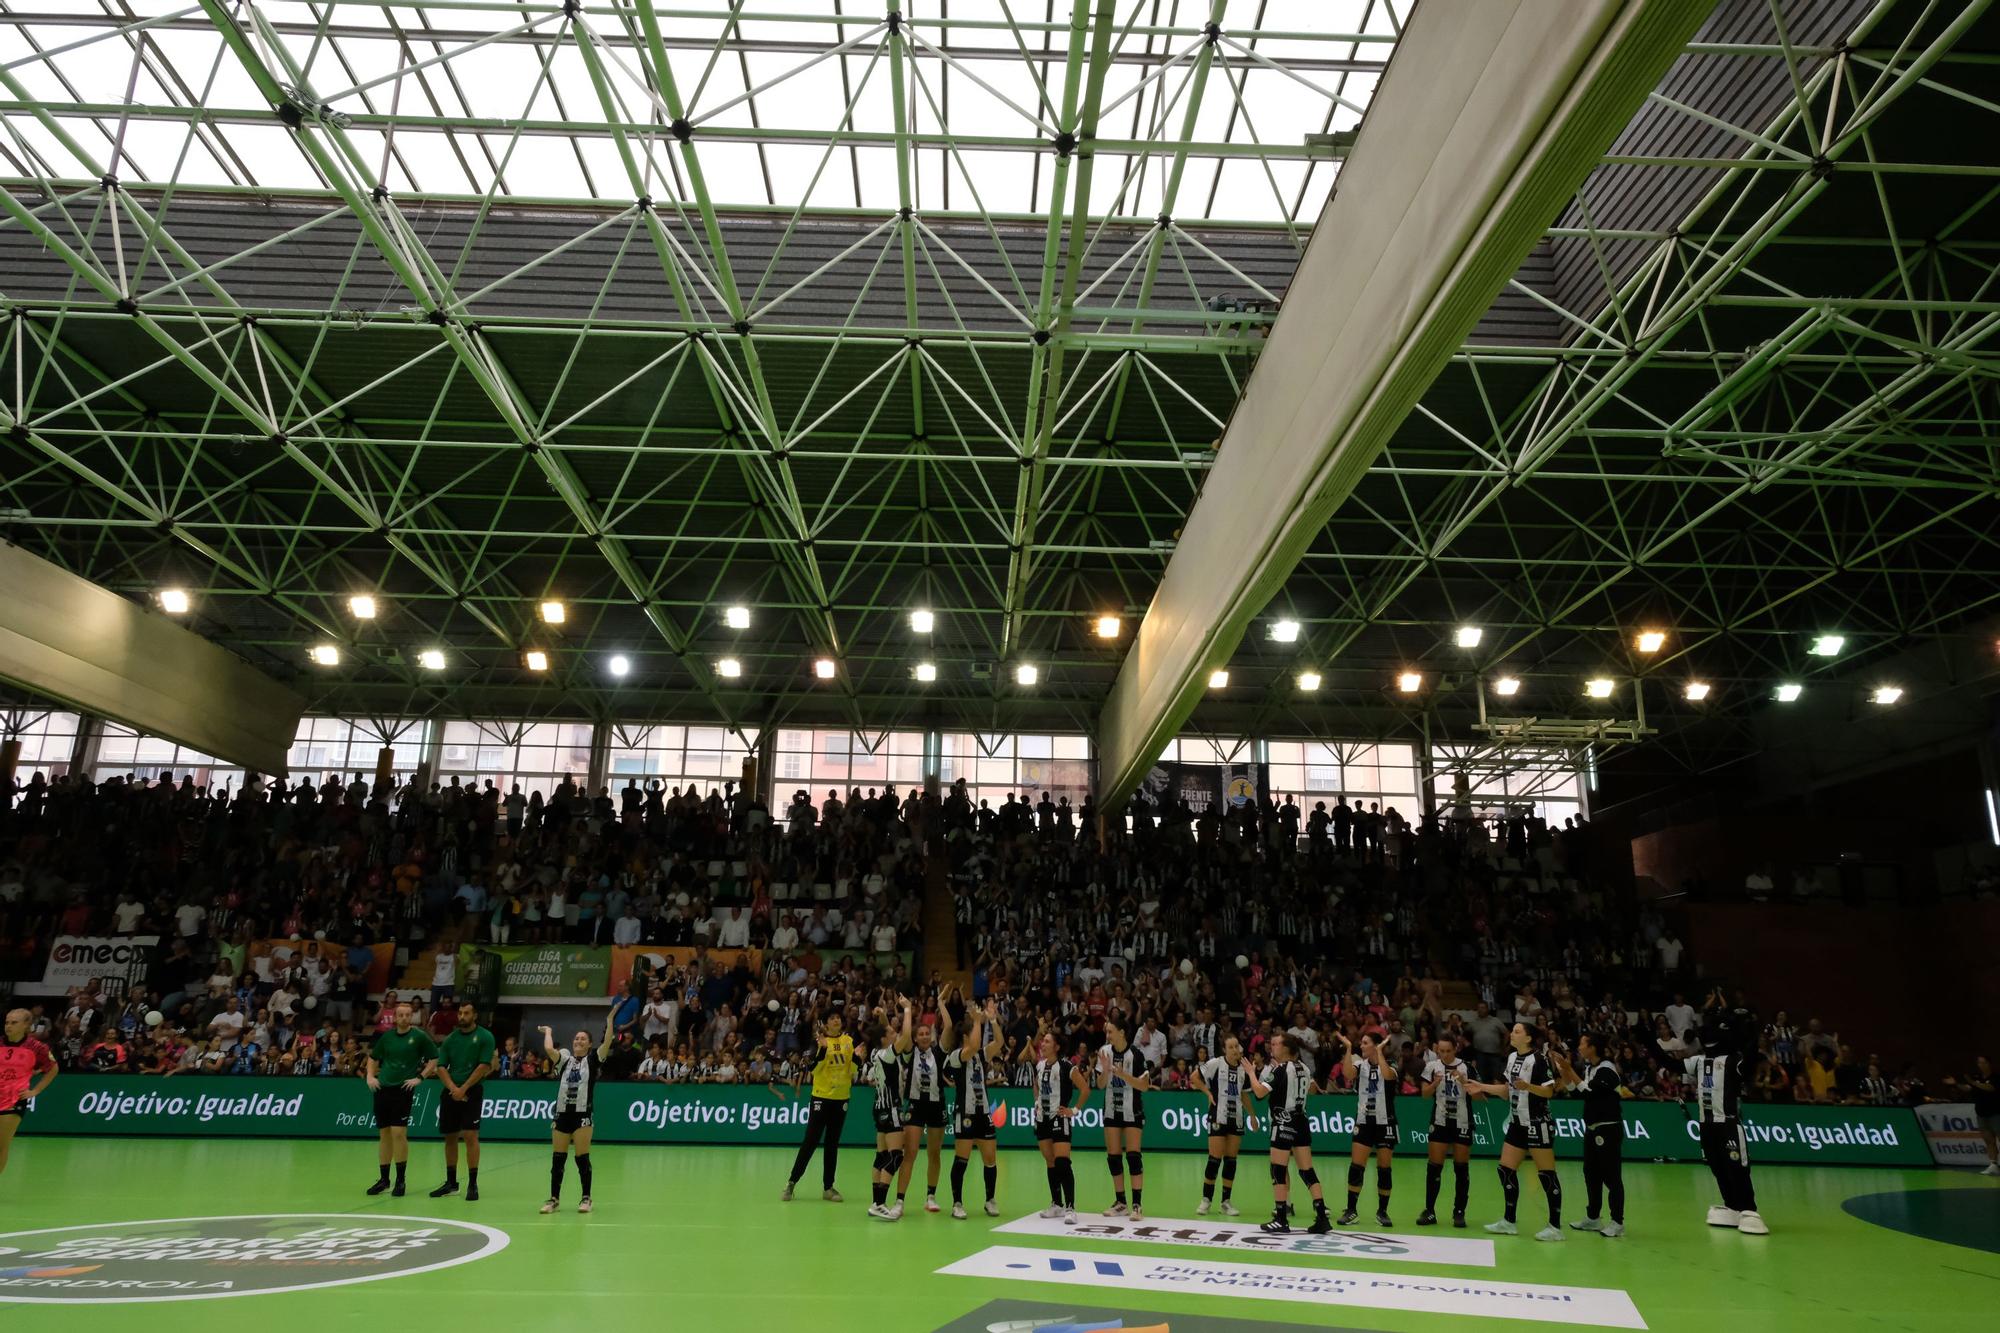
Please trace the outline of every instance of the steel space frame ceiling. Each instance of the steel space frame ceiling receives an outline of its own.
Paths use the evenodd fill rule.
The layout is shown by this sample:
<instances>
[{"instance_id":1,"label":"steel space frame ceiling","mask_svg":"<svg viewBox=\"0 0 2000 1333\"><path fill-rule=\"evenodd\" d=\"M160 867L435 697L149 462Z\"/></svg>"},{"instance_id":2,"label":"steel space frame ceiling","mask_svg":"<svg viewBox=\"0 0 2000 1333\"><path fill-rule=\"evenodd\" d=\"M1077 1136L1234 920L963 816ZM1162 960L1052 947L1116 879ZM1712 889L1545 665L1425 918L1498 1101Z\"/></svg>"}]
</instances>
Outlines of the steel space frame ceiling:
<instances>
[{"instance_id":1,"label":"steel space frame ceiling","mask_svg":"<svg viewBox=\"0 0 2000 1333\"><path fill-rule=\"evenodd\" d=\"M697 0L593 3L0 0L0 521L8 538L133 597L189 587L194 627L341 712L1089 729L1125 643L1092 636L1099 613L1142 614L1401 23L1404 0ZM1510 715L1634 722L1640 691L1660 759L1698 771L1743 746L1774 681L1856 689L1873 654L1958 632L1996 597L1995 321L2000 319L2000 43L1986 4L1964 0L1726 0L1520 271L1273 605L1304 625L1297 643L1248 642L1194 724L1213 733L1474 738L1479 678L1520 677ZM1841 658L1805 656L1817 631L1846 635ZM1581 698L1595 674L1622 681L1608 704ZM1661 653L1633 652L1638 628L1669 631ZM570 608L559 632L535 617L544 597ZM1698 709L1677 697L1690 676L1715 687ZM347 614L357 592L381 599L375 622ZM307 663L317 642L343 647L339 668ZM1394 692L1401 668L1426 673L1420 696ZM1477 650L1452 645L1459 624L1485 627ZM522 669L525 648L552 654L545 677Z\"/></svg>"}]
</instances>

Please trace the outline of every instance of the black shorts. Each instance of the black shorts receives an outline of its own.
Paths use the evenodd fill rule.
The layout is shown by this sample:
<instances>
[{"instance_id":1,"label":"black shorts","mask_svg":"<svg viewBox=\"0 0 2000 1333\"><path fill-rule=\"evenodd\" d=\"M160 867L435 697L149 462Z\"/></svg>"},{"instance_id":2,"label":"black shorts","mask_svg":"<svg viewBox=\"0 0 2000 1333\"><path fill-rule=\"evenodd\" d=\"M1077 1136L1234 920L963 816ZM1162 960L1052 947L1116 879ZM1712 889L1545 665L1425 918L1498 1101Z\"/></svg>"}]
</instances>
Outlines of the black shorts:
<instances>
[{"instance_id":1,"label":"black shorts","mask_svg":"<svg viewBox=\"0 0 2000 1333\"><path fill-rule=\"evenodd\" d=\"M1312 1145L1310 1121L1305 1115L1281 1116L1273 1119L1271 1145L1273 1150L1288 1151L1299 1149L1310 1149Z\"/></svg>"},{"instance_id":2,"label":"black shorts","mask_svg":"<svg viewBox=\"0 0 2000 1333\"><path fill-rule=\"evenodd\" d=\"M1434 1125L1430 1129L1428 1143L1452 1146L1463 1145L1470 1146L1474 1141L1473 1132L1469 1129L1462 1129L1456 1126L1440 1126Z\"/></svg>"},{"instance_id":3,"label":"black shorts","mask_svg":"<svg viewBox=\"0 0 2000 1333\"><path fill-rule=\"evenodd\" d=\"M553 1132L572 1135L583 1129L589 1129L592 1125L591 1111L585 1110L581 1111L572 1110L557 1112L552 1123Z\"/></svg>"},{"instance_id":4,"label":"black shorts","mask_svg":"<svg viewBox=\"0 0 2000 1333\"><path fill-rule=\"evenodd\" d=\"M1244 1132L1241 1120L1211 1120L1208 1130L1209 1137L1240 1137Z\"/></svg>"},{"instance_id":5,"label":"black shorts","mask_svg":"<svg viewBox=\"0 0 2000 1333\"><path fill-rule=\"evenodd\" d=\"M1357 1122L1352 1138L1353 1145L1371 1149L1396 1148L1398 1140L1397 1127L1393 1121L1385 1124L1379 1123Z\"/></svg>"},{"instance_id":6,"label":"black shorts","mask_svg":"<svg viewBox=\"0 0 2000 1333\"><path fill-rule=\"evenodd\" d=\"M941 1101L912 1100L908 1105L906 1119L906 1126L912 1128L927 1128L944 1129L947 1123L945 1104Z\"/></svg>"},{"instance_id":7,"label":"black shorts","mask_svg":"<svg viewBox=\"0 0 2000 1333\"><path fill-rule=\"evenodd\" d=\"M373 1096L373 1113L377 1129L402 1127L407 1128L411 1117L415 1090L397 1086L385 1086L378 1087Z\"/></svg>"},{"instance_id":8,"label":"black shorts","mask_svg":"<svg viewBox=\"0 0 2000 1333\"><path fill-rule=\"evenodd\" d=\"M955 1137L960 1140L972 1141L977 1140L991 1140L995 1138L995 1130L990 1111L970 1114L960 1114L955 1117Z\"/></svg>"},{"instance_id":9,"label":"black shorts","mask_svg":"<svg viewBox=\"0 0 2000 1333\"><path fill-rule=\"evenodd\" d=\"M1504 1144L1517 1148L1535 1150L1547 1150L1553 1148L1554 1126L1552 1120L1532 1121L1524 1125L1510 1120L1505 1133Z\"/></svg>"},{"instance_id":10,"label":"black shorts","mask_svg":"<svg viewBox=\"0 0 2000 1333\"><path fill-rule=\"evenodd\" d=\"M1145 1124L1143 1111L1127 1114L1106 1114L1103 1121L1104 1128L1118 1128L1143 1130Z\"/></svg>"},{"instance_id":11,"label":"black shorts","mask_svg":"<svg viewBox=\"0 0 2000 1333\"><path fill-rule=\"evenodd\" d=\"M1035 1137L1038 1142L1051 1142L1069 1144L1072 1140L1072 1117L1058 1115L1037 1120L1035 1127Z\"/></svg>"},{"instance_id":12,"label":"black shorts","mask_svg":"<svg viewBox=\"0 0 2000 1333\"><path fill-rule=\"evenodd\" d=\"M28 1102L24 1099L9 1106L0 1107L0 1116L11 1116L24 1118L28 1110Z\"/></svg>"},{"instance_id":13,"label":"black shorts","mask_svg":"<svg viewBox=\"0 0 2000 1333\"><path fill-rule=\"evenodd\" d=\"M879 1100L875 1104L873 1110L874 1125L877 1133L888 1134L901 1132L905 1126L901 1104L892 1097Z\"/></svg>"},{"instance_id":14,"label":"black shorts","mask_svg":"<svg viewBox=\"0 0 2000 1333\"><path fill-rule=\"evenodd\" d=\"M455 1099L446 1091L440 1096L437 1113L437 1127L440 1135L479 1130L485 1092L482 1084L476 1084L467 1090L463 1101Z\"/></svg>"}]
</instances>

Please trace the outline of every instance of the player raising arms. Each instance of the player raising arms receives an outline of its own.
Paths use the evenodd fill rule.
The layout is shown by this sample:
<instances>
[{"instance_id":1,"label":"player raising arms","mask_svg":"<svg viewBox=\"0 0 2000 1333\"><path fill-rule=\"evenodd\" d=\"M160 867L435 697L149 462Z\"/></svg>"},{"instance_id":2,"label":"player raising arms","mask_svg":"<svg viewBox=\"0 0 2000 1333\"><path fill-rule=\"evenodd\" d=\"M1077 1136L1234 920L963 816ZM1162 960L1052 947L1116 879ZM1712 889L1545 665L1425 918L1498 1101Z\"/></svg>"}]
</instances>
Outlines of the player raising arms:
<instances>
[{"instance_id":1,"label":"player raising arms","mask_svg":"<svg viewBox=\"0 0 2000 1333\"><path fill-rule=\"evenodd\" d=\"M1345 1227L1357 1221L1357 1206L1370 1153L1374 1154L1378 1197L1377 1224L1384 1229L1393 1226L1388 1210L1392 1187L1392 1159L1398 1136L1395 1114L1396 1071L1388 1062L1382 1043L1374 1035L1363 1033L1359 1052L1343 1033L1340 1037L1345 1053L1344 1061L1353 1071L1357 1101L1347 1186L1347 1206L1336 1222Z\"/></svg>"},{"instance_id":2,"label":"player raising arms","mask_svg":"<svg viewBox=\"0 0 2000 1333\"><path fill-rule=\"evenodd\" d=\"M1203 1062L1195 1072L1195 1084L1209 1104L1208 1155L1204 1172L1203 1197L1196 1214L1206 1216L1213 1204L1218 1171L1222 1178L1220 1211L1228 1217L1240 1215L1231 1199L1243 1132L1255 1125L1245 1101L1250 1086L1242 1068L1244 1062L1240 1040L1232 1035L1224 1039L1221 1053Z\"/></svg>"},{"instance_id":3,"label":"player raising arms","mask_svg":"<svg viewBox=\"0 0 2000 1333\"><path fill-rule=\"evenodd\" d=\"M903 1157L898 1177L896 1210L900 1213L920 1147L927 1153L927 1184L924 1208L927 1213L940 1211L935 1197L940 1177L940 1153L946 1125L945 1082L943 1071L943 1055L931 1023L919 1023L902 1048L907 1109ZM953 1022L941 993L938 1003L943 1025L943 1046L948 1049L953 1043Z\"/></svg>"},{"instance_id":4,"label":"player raising arms","mask_svg":"<svg viewBox=\"0 0 2000 1333\"><path fill-rule=\"evenodd\" d=\"M1143 1158L1142 1143L1145 1120L1142 1094L1151 1088L1150 1066L1144 1054L1129 1043L1129 1018L1121 1011L1112 1011L1106 1016L1104 1029L1107 1039L1098 1056L1099 1084L1105 1091L1104 1131L1108 1168L1114 1188L1114 1203L1103 1212L1108 1217L1128 1214L1125 1174L1129 1169L1131 1185L1129 1216L1135 1220L1143 1220Z\"/></svg>"},{"instance_id":5,"label":"player raising arms","mask_svg":"<svg viewBox=\"0 0 2000 1333\"><path fill-rule=\"evenodd\" d=\"M872 1200L867 1215L880 1221L900 1220L903 1211L900 1199L892 1209L886 1199L904 1153L904 1127L902 1115L903 1078L900 1052L909 1048L912 1011L910 999L900 999L901 1030L893 1032L887 1025L887 1005L880 1026L871 1035L867 1080L875 1096L873 1113L877 1149L873 1165ZM892 994L890 1004L897 1002Z\"/></svg>"},{"instance_id":6,"label":"player raising arms","mask_svg":"<svg viewBox=\"0 0 2000 1333\"><path fill-rule=\"evenodd\" d=\"M851 1093L854 1062L854 1039L843 1031L843 1018L837 1009L815 1028L815 1045L810 1062L812 1073L812 1098L805 1135L780 1198L789 1202L809 1163L815 1147L822 1147L823 1200L839 1203L843 1198L835 1187L837 1156ZM803 1075L793 1079L795 1095Z\"/></svg>"},{"instance_id":7,"label":"player raising arms","mask_svg":"<svg viewBox=\"0 0 2000 1333\"><path fill-rule=\"evenodd\" d=\"M414 1025L414 1007L406 1000L395 1005L393 1027L376 1035L365 1061L366 1083L373 1093L373 1111L378 1130L378 1180L365 1191L371 1196L390 1191L396 1198L404 1195L408 1152L407 1132L415 1094L424 1071L438 1056L438 1048L428 1032ZM395 1175L393 1189L389 1180L392 1161Z\"/></svg>"},{"instance_id":8,"label":"player raising arms","mask_svg":"<svg viewBox=\"0 0 2000 1333\"><path fill-rule=\"evenodd\" d=\"M1061 1059L1056 1037L1045 1024L1037 1041L1038 1058L1033 1069L1034 1114L1035 1134L1048 1177L1051 1205L1040 1214L1045 1218L1062 1218L1067 1224L1075 1225L1075 1180L1072 1159L1072 1120L1089 1095L1090 1081L1072 1062ZM1068 1097L1072 1087L1080 1094L1073 1104Z\"/></svg>"},{"instance_id":9,"label":"player raising arms","mask_svg":"<svg viewBox=\"0 0 2000 1333\"><path fill-rule=\"evenodd\" d=\"M438 1104L438 1128L444 1142L446 1180L430 1194L435 1199L458 1191L458 1162L461 1139L464 1144L467 1167L466 1201L478 1201L479 1131L485 1091L483 1081L494 1065L496 1044L492 1033L478 1023L477 1008L471 1000L459 1002L454 1030L439 1044L439 1055L432 1069L444 1084L445 1092Z\"/></svg>"},{"instance_id":10,"label":"player raising arms","mask_svg":"<svg viewBox=\"0 0 2000 1333\"><path fill-rule=\"evenodd\" d=\"M1703 1053L1687 1057L1685 1063L1703 1155L1718 1185L1723 1203L1708 1210L1707 1222L1709 1226L1736 1228L1743 1235L1769 1235L1770 1228L1757 1210L1747 1142L1740 1119L1740 1094L1755 1065L1755 1054L1745 1055L1749 1034L1740 1009L1732 1009L1718 987L1704 1006L1701 1034Z\"/></svg>"},{"instance_id":11,"label":"player raising arms","mask_svg":"<svg viewBox=\"0 0 2000 1333\"><path fill-rule=\"evenodd\" d=\"M26 1115L29 1101L44 1092L58 1074L58 1065L47 1045L29 1035L33 1016L28 1009L15 1008L7 1012L0 1033L0 1171L5 1171L12 1142Z\"/></svg>"},{"instance_id":12,"label":"player raising arms","mask_svg":"<svg viewBox=\"0 0 2000 1333\"><path fill-rule=\"evenodd\" d=\"M951 1217L962 1220L968 1216L963 1205L963 1185L973 1142L979 1143L984 1167L985 1213L997 1217L997 1148L988 1087L986 1060L999 1058L1005 1046L994 1000L988 999L983 1010L969 1010L963 1044L944 1058L944 1070L951 1081L956 1096L955 1145L951 1181L953 1200Z\"/></svg>"},{"instance_id":13,"label":"player raising arms","mask_svg":"<svg viewBox=\"0 0 2000 1333\"><path fill-rule=\"evenodd\" d=\"M1270 1167L1274 1205L1273 1217L1260 1228L1271 1235L1289 1233L1289 1166L1295 1162L1313 1203L1315 1216L1307 1230L1312 1234L1327 1234L1334 1228L1323 1198L1323 1190L1312 1164L1311 1131L1306 1099L1314 1086L1310 1066L1296 1054L1290 1036L1278 1031L1270 1039L1271 1061L1267 1066L1268 1082L1260 1078L1247 1060L1241 1068L1255 1096L1268 1100L1271 1123Z\"/></svg>"},{"instance_id":14,"label":"player raising arms","mask_svg":"<svg viewBox=\"0 0 2000 1333\"><path fill-rule=\"evenodd\" d=\"M1425 1067L1422 1095L1434 1099L1430 1126L1425 1209L1415 1221L1420 1227L1437 1225L1435 1207L1442 1183L1443 1167L1447 1154L1453 1158L1455 1186L1452 1226L1465 1229L1470 1177L1469 1165L1473 1135L1471 1100L1484 1094L1474 1092L1469 1067L1458 1055L1456 1039L1440 1035Z\"/></svg>"},{"instance_id":15,"label":"player raising arms","mask_svg":"<svg viewBox=\"0 0 2000 1333\"><path fill-rule=\"evenodd\" d=\"M1467 1084L1474 1090L1509 1098L1509 1111L1498 1172L1504 1197L1504 1219L1486 1225L1488 1233L1516 1235L1519 1191L1517 1168L1524 1158L1532 1158L1548 1203L1548 1225L1536 1234L1537 1241L1559 1242L1565 1239L1560 1220L1562 1195L1553 1152L1554 1127L1550 1102L1556 1087L1556 1074L1548 1057L1541 1051L1541 1031L1532 1024L1517 1021L1510 1033L1512 1052L1508 1055L1501 1084Z\"/></svg>"},{"instance_id":16,"label":"player raising arms","mask_svg":"<svg viewBox=\"0 0 2000 1333\"><path fill-rule=\"evenodd\" d=\"M618 1012L615 1006L607 1016L601 1042L593 1049L587 1032L577 1031L568 1047L557 1051L548 1026L540 1027L544 1053L553 1066L556 1089L552 1135L551 1192L539 1211L545 1215L557 1211L568 1154L574 1152L581 1194L578 1211L586 1214L593 1210L590 1152L595 1089L601 1077L602 1062L610 1050Z\"/></svg>"}]
</instances>

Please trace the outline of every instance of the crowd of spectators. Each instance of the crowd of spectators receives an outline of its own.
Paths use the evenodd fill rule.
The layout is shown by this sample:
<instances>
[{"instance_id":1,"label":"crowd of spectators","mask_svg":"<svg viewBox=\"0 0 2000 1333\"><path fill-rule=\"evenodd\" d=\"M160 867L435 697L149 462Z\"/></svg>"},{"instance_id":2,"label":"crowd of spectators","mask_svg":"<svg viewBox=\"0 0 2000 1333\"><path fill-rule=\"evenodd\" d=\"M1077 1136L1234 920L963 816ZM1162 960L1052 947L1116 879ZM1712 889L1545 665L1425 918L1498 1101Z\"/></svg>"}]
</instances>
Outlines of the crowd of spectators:
<instances>
[{"instance_id":1,"label":"crowd of spectators","mask_svg":"<svg viewBox=\"0 0 2000 1333\"><path fill-rule=\"evenodd\" d=\"M1491 1080L1518 1018L1568 1042L1586 1028L1601 1035L1635 1097L1680 1100L1682 1059L1701 1039L1693 963L1667 916L1593 870L1594 830L1576 819L1553 828L1525 807L1475 819L1460 809L1412 823L1393 809L1281 800L1197 811L1174 799L1100 823L1092 802L1007 797L997 809L965 792L795 792L779 817L735 790L559 787L548 801L486 784L374 789L358 778L210 794L191 784L37 779L15 795L0 838L0 955L36 965L53 934L159 933L168 944L126 996L85 987L35 1013L66 1067L151 1073L352 1074L397 996L366 993L374 940L412 951L460 942L686 945L694 960L640 980L619 999L609 1077L674 1082L759 1083L794 1078L817 1025L838 1010L867 1041L905 995L935 1024L963 1005L938 975L911 972L932 862L951 898L958 966L969 971L971 1002L997 1001L1005 1034L993 1081L1024 1083L1043 1030L1080 1058L1098 1046L1107 1015L1122 1015L1166 1088L1191 1086L1192 1071L1234 1033L1254 1060L1281 1029L1310 1057L1331 1062L1344 1037L1379 1036L1413 1092L1432 1041L1449 1034ZM1859 1056L1813 1018L1798 1027L1781 1011L1764 1027L1755 1095L1772 1100L1885 1104L1929 1095L1913 1071ZM540 1053L507 1035L495 1078L545 1077ZM255 949L258 939L295 940L300 948ZM426 1020L449 1027L448 1005ZM762 950L757 968L735 950Z\"/></svg>"}]
</instances>

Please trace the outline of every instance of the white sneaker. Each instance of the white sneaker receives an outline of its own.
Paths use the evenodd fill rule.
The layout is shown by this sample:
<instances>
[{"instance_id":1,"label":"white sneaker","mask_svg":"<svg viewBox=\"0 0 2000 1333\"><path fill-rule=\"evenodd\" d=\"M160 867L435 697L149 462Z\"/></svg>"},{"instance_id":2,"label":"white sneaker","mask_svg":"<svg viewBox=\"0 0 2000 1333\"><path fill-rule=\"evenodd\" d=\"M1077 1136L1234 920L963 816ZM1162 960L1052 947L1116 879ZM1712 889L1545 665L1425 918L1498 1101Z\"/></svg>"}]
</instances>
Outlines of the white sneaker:
<instances>
[{"instance_id":1,"label":"white sneaker","mask_svg":"<svg viewBox=\"0 0 2000 1333\"><path fill-rule=\"evenodd\" d=\"M1549 1224L1536 1233L1535 1240L1542 1242L1562 1242L1566 1240L1566 1235L1559 1227Z\"/></svg>"},{"instance_id":2,"label":"white sneaker","mask_svg":"<svg viewBox=\"0 0 2000 1333\"><path fill-rule=\"evenodd\" d=\"M1036 1213L1039 1218L1051 1220L1059 1218L1063 1211L1061 1207L1053 1205Z\"/></svg>"},{"instance_id":3,"label":"white sneaker","mask_svg":"<svg viewBox=\"0 0 2000 1333\"><path fill-rule=\"evenodd\" d=\"M1616 1238L1621 1237L1626 1233L1623 1224L1616 1222L1607 1222L1601 1229L1600 1234L1607 1238Z\"/></svg>"},{"instance_id":4,"label":"white sneaker","mask_svg":"<svg viewBox=\"0 0 2000 1333\"><path fill-rule=\"evenodd\" d=\"M1240 1212L1230 1199L1224 1198L1220 1205L1220 1211L1225 1216L1233 1217L1240 1216Z\"/></svg>"},{"instance_id":5,"label":"white sneaker","mask_svg":"<svg viewBox=\"0 0 2000 1333\"><path fill-rule=\"evenodd\" d=\"M962 1202L955 1201L951 1208L951 1216L957 1220L964 1220L968 1217Z\"/></svg>"},{"instance_id":6,"label":"white sneaker","mask_svg":"<svg viewBox=\"0 0 2000 1333\"><path fill-rule=\"evenodd\" d=\"M593 1203L590 1197L586 1196L580 1200L577 1211L586 1214L593 1211Z\"/></svg>"},{"instance_id":7,"label":"white sneaker","mask_svg":"<svg viewBox=\"0 0 2000 1333\"><path fill-rule=\"evenodd\" d=\"M900 1220L904 1214L904 1205L902 1201L898 1200L886 1209L886 1219L891 1221Z\"/></svg>"},{"instance_id":8,"label":"white sneaker","mask_svg":"<svg viewBox=\"0 0 2000 1333\"><path fill-rule=\"evenodd\" d=\"M1210 1210L1211 1204L1210 1199L1204 1198L1197 1207L1196 1212L1197 1216L1204 1216L1208 1214Z\"/></svg>"},{"instance_id":9,"label":"white sneaker","mask_svg":"<svg viewBox=\"0 0 2000 1333\"><path fill-rule=\"evenodd\" d=\"M987 1216L996 1217L1001 1214L996 1201L992 1199L985 1200L984 1209Z\"/></svg>"},{"instance_id":10,"label":"white sneaker","mask_svg":"<svg viewBox=\"0 0 2000 1333\"><path fill-rule=\"evenodd\" d=\"M1581 1231L1598 1232L1603 1230L1603 1223L1598 1219L1587 1217L1570 1223L1571 1229Z\"/></svg>"},{"instance_id":11,"label":"white sneaker","mask_svg":"<svg viewBox=\"0 0 2000 1333\"><path fill-rule=\"evenodd\" d=\"M1518 1234L1518 1228L1515 1222L1502 1219L1485 1225L1484 1229L1489 1233L1499 1235L1513 1235Z\"/></svg>"},{"instance_id":12,"label":"white sneaker","mask_svg":"<svg viewBox=\"0 0 2000 1333\"><path fill-rule=\"evenodd\" d=\"M781 1201L788 1202L792 1200L794 1196L794 1185L788 1182L781 1194Z\"/></svg>"},{"instance_id":13,"label":"white sneaker","mask_svg":"<svg viewBox=\"0 0 2000 1333\"><path fill-rule=\"evenodd\" d=\"M1760 1235L1770 1235L1770 1229L1758 1213L1754 1210L1743 1212L1740 1217L1738 1228L1742 1234Z\"/></svg>"},{"instance_id":14,"label":"white sneaker","mask_svg":"<svg viewBox=\"0 0 2000 1333\"><path fill-rule=\"evenodd\" d=\"M871 1203L866 1210L866 1215L872 1219L882 1220L886 1218L887 1209L883 1205Z\"/></svg>"},{"instance_id":15,"label":"white sneaker","mask_svg":"<svg viewBox=\"0 0 2000 1333\"><path fill-rule=\"evenodd\" d=\"M554 1198L550 1198L540 1207L539 1212L542 1214L554 1214L558 1209L559 1205L558 1200Z\"/></svg>"},{"instance_id":16,"label":"white sneaker","mask_svg":"<svg viewBox=\"0 0 2000 1333\"><path fill-rule=\"evenodd\" d=\"M828 1188L823 1191L822 1197L824 1201L835 1203L844 1202L843 1197L837 1189L833 1188Z\"/></svg>"},{"instance_id":17,"label":"white sneaker","mask_svg":"<svg viewBox=\"0 0 2000 1333\"><path fill-rule=\"evenodd\" d=\"M1738 1227L1742 1216L1739 1212L1718 1205L1710 1207L1706 1216L1707 1225L1717 1227Z\"/></svg>"},{"instance_id":18,"label":"white sneaker","mask_svg":"<svg viewBox=\"0 0 2000 1333\"><path fill-rule=\"evenodd\" d=\"M1103 1210L1102 1215L1109 1217L1126 1215L1128 1211L1127 1205L1124 1201L1120 1200Z\"/></svg>"},{"instance_id":19,"label":"white sneaker","mask_svg":"<svg viewBox=\"0 0 2000 1333\"><path fill-rule=\"evenodd\" d=\"M1996 1162L1988 1165L1980 1174L1987 1176L2000 1176L2000 1162Z\"/></svg>"},{"instance_id":20,"label":"white sneaker","mask_svg":"<svg viewBox=\"0 0 2000 1333\"><path fill-rule=\"evenodd\" d=\"M928 1213L937 1213L941 1211L940 1207L934 1195L927 1195L924 1204L924 1211Z\"/></svg>"},{"instance_id":21,"label":"white sneaker","mask_svg":"<svg viewBox=\"0 0 2000 1333\"><path fill-rule=\"evenodd\" d=\"M1066 1226L1073 1226L1077 1225L1077 1214L1074 1208L1065 1207L1063 1211L1063 1221Z\"/></svg>"}]
</instances>

